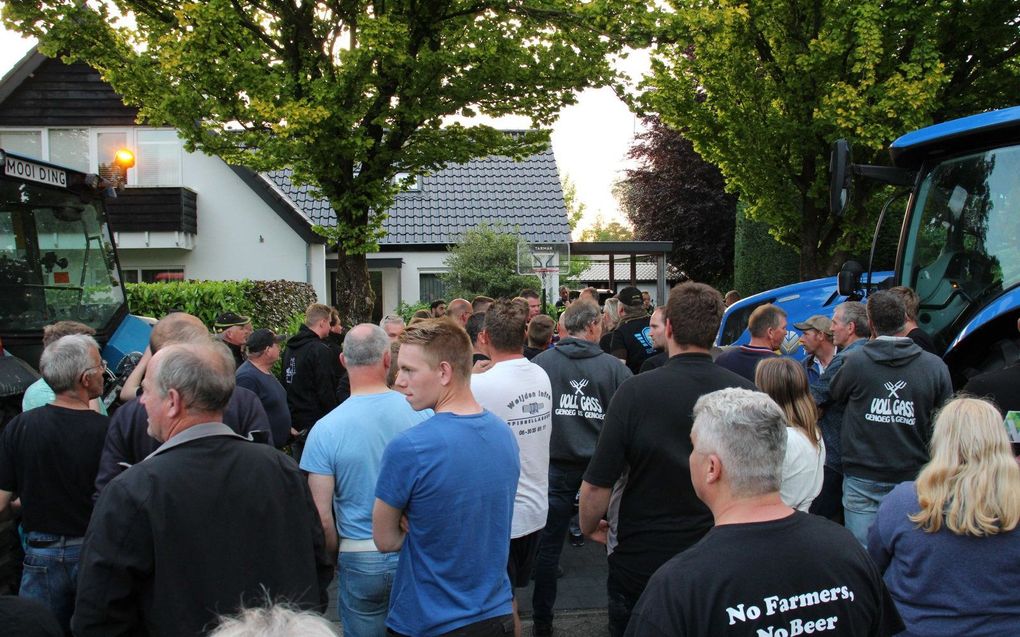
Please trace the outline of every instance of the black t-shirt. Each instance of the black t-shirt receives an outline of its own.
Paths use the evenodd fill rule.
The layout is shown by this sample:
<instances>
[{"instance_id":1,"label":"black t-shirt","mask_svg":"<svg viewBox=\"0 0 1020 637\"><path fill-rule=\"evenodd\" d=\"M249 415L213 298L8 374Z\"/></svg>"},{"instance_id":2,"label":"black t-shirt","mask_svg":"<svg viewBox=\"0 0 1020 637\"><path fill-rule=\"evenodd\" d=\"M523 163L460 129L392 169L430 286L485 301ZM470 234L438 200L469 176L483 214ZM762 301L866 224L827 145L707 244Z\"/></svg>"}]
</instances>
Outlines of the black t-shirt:
<instances>
[{"instance_id":1,"label":"black t-shirt","mask_svg":"<svg viewBox=\"0 0 1020 637\"><path fill-rule=\"evenodd\" d=\"M928 334L918 326L905 335L908 337L924 350L937 355L941 355L936 349L934 342Z\"/></svg>"},{"instance_id":2,"label":"black t-shirt","mask_svg":"<svg viewBox=\"0 0 1020 637\"><path fill-rule=\"evenodd\" d=\"M585 481L598 487L611 488L627 471L616 523L617 544L609 558L610 575L631 595L637 596L656 569L676 554L697 542L714 523L711 513L695 494L690 478L689 459L692 448L690 436L694 403L704 394L730 387L755 389L753 384L737 375L714 364L709 354L679 354L670 358L664 366L624 381L612 398L593 457L584 476Z\"/></svg>"},{"instance_id":3,"label":"black t-shirt","mask_svg":"<svg viewBox=\"0 0 1020 637\"><path fill-rule=\"evenodd\" d=\"M536 356L544 352L548 348L537 348L526 345L523 349L523 353L526 359L531 360Z\"/></svg>"},{"instance_id":4,"label":"black t-shirt","mask_svg":"<svg viewBox=\"0 0 1020 637\"><path fill-rule=\"evenodd\" d=\"M862 547L846 529L820 517L798 512L785 518L766 522L725 525L713 528L700 543L672 559L653 576L631 616L626 635L648 637L803 635L817 633L826 637L884 636L903 631L903 624L879 572Z\"/></svg>"},{"instance_id":5,"label":"black t-shirt","mask_svg":"<svg viewBox=\"0 0 1020 637\"><path fill-rule=\"evenodd\" d=\"M655 353L655 346L650 335L650 316L643 316L624 321L614 330L610 346L610 353L615 356L623 358L621 354L625 352L625 359L627 365L635 375L639 373L643 361Z\"/></svg>"},{"instance_id":6,"label":"black t-shirt","mask_svg":"<svg viewBox=\"0 0 1020 637\"><path fill-rule=\"evenodd\" d=\"M652 356L646 359L642 364L639 373L643 373L663 366L669 358L668 352L664 351L659 351Z\"/></svg>"},{"instance_id":7,"label":"black t-shirt","mask_svg":"<svg viewBox=\"0 0 1020 637\"><path fill-rule=\"evenodd\" d=\"M21 414L11 420L0 435L0 489L18 493L22 502L22 522L24 530L76 537L84 536L93 508L92 494L107 430L108 418L91 410L77 410L47 405Z\"/></svg>"},{"instance_id":8,"label":"black t-shirt","mask_svg":"<svg viewBox=\"0 0 1020 637\"><path fill-rule=\"evenodd\" d=\"M599 341L599 346L604 352L608 354L612 354L611 349L612 342L614 337L615 330L610 330L610 331L603 333Z\"/></svg>"}]
</instances>

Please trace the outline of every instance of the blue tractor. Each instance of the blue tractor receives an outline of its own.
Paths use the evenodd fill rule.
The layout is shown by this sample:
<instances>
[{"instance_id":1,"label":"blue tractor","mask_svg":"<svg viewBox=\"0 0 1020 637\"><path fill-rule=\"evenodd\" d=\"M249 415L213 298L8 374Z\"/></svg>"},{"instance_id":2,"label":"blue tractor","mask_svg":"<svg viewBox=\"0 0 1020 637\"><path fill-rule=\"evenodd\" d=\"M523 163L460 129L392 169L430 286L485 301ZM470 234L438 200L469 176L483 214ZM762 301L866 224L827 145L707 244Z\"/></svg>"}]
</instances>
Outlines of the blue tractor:
<instances>
[{"instance_id":1,"label":"blue tractor","mask_svg":"<svg viewBox=\"0 0 1020 637\"><path fill-rule=\"evenodd\" d=\"M108 405L115 399L119 381L124 380L146 346L151 328L148 322L129 313L116 252L106 218L104 198L115 195L116 181L0 151L0 331L0 424L20 411L21 394L37 378L44 326L62 320L74 320L93 327L110 370L104 399Z\"/></svg>"},{"instance_id":2,"label":"blue tractor","mask_svg":"<svg viewBox=\"0 0 1020 637\"><path fill-rule=\"evenodd\" d=\"M848 299L862 299L872 290L901 285L913 288L920 298L918 325L930 335L953 374L954 385L959 387L977 373L1004 366L1020 358L1017 342L1020 306L1020 106L944 122L906 134L890 146L891 168L852 164L849 144L841 139L834 144L830 168L830 207L833 215L843 215L851 201L855 179L875 179L907 188L909 196L902 222L893 272L872 272L872 264L878 239L877 228L868 267L849 261L837 276L790 285L746 298L726 309L716 343L723 346L748 342L747 318L756 306L771 302L787 310L790 326L816 313L831 316L834 306ZM804 356L798 344L799 334L790 329L782 354ZM888 206L878 221L881 229Z\"/></svg>"}]
</instances>

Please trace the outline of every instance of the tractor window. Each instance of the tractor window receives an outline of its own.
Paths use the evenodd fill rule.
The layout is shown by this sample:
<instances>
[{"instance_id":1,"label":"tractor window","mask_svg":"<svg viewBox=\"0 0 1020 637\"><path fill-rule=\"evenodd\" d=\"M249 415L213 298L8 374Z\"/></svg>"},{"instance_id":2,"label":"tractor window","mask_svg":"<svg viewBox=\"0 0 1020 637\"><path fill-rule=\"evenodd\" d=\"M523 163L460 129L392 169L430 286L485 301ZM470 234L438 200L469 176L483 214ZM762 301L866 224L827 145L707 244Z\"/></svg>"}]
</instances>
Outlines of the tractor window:
<instances>
[{"instance_id":1,"label":"tractor window","mask_svg":"<svg viewBox=\"0 0 1020 637\"><path fill-rule=\"evenodd\" d=\"M935 166L927 175L918 191L904 254L903 269L904 283L915 289L921 301L920 325L936 337L965 313L969 315L1004 290L1020 282L1020 205L1020 147L1006 147L982 153L951 159Z\"/></svg>"},{"instance_id":2,"label":"tractor window","mask_svg":"<svg viewBox=\"0 0 1020 637\"><path fill-rule=\"evenodd\" d=\"M101 331L124 303L123 289L118 278L112 245L100 209L71 194L25 184L6 182L0 184L0 282L0 332L34 331L58 320L76 320Z\"/></svg>"}]
</instances>

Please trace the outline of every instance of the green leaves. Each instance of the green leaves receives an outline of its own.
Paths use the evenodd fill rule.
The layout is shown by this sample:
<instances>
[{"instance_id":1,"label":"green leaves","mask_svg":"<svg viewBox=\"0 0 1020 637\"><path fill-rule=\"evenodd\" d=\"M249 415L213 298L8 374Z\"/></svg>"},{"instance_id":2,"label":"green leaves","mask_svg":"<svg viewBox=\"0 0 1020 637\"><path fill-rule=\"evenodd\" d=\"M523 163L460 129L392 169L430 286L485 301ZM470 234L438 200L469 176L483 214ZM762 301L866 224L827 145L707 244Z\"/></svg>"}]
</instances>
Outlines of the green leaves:
<instances>
[{"instance_id":1,"label":"green leaves","mask_svg":"<svg viewBox=\"0 0 1020 637\"><path fill-rule=\"evenodd\" d=\"M287 3L216 0L153 3L146 0L99 0L87 3L45 0L32 3L5 3L3 13L6 26L40 38L42 51L54 55L58 51L96 67L129 104L138 106L143 122L177 127L189 150L199 149L257 170L293 168L296 180L311 184L334 205L337 227L319 230L348 255L375 251L382 232L381 213L390 206L397 191L391 180L399 171L420 175L491 153L523 157L549 141L547 131L512 138L485 126L444 126L447 117L462 114L529 116L532 128L548 127L583 87L609 85L617 79L608 59L622 50L634 16L648 14L647 7L636 0L526 0L483 2L472 0L413 0Z\"/></svg>"},{"instance_id":2,"label":"green leaves","mask_svg":"<svg viewBox=\"0 0 1020 637\"><path fill-rule=\"evenodd\" d=\"M898 135L935 121L1020 101L1016 16L1020 14L1019 0L919 3L909 0L671 0L670 9L657 15L653 70L641 103L690 139L704 159L721 167L729 189L740 194L750 218L767 223L776 237L802 252L802 276L820 275L838 266L839 252L864 250L876 207L866 198L855 214L841 222L828 219L825 203L829 144L839 136L853 141L857 163L885 162L883 151Z\"/></svg>"},{"instance_id":3,"label":"green leaves","mask_svg":"<svg viewBox=\"0 0 1020 637\"><path fill-rule=\"evenodd\" d=\"M126 284L128 306L133 314L161 318L172 310L182 310L198 317L211 329L218 314L227 310L251 317L255 328L267 327L279 333L294 333L288 331L296 314L302 317L308 305L316 301L316 295L310 284L290 281L189 281L178 282Z\"/></svg>"},{"instance_id":4,"label":"green leaves","mask_svg":"<svg viewBox=\"0 0 1020 637\"><path fill-rule=\"evenodd\" d=\"M516 229L500 225L493 226L483 225L466 232L458 244L450 247L446 263L449 271L441 276L442 280L451 286L451 297L461 297L470 299L478 295L486 295L495 298L513 298L525 287L540 289L540 280L535 276L517 275L517 249L520 236Z\"/></svg>"}]
</instances>

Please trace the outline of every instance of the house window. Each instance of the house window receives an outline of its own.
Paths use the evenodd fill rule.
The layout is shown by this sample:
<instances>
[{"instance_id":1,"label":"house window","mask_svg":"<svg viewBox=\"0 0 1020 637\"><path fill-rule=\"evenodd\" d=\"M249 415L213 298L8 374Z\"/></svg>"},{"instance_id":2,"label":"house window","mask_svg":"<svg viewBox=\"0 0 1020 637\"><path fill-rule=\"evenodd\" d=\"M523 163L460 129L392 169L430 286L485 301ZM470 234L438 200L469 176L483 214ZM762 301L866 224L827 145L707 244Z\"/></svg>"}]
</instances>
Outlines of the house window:
<instances>
[{"instance_id":1,"label":"house window","mask_svg":"<svg viewBox=\"0 0 1020 637\"><path fill-rule=\"evenodd\" d=\"M183 266L172 266L163 268L122 268L123 280L128 283L158 283L184 280L184 270Z\"/></svg>"},{"instance_id":2,"label":"house window","mask_svg":"<svg viewBox=\"0 0 1020 637\"><path fill-rule=\"evenodd\" d=\"M128 171L128 184L142 186L182 186L182 144L174 129L117 129L53 128L48 129L26 129L0 130L0 148L16 154L49 162L84 172L95 172L105 178L112 177L112 163L115 152L122 148L134 148L136 153L136 167Z\"/></svg>"},{"instance_id":3,"label":"house window","mask_svg":"<svg viewBox=\"0 0 1020 637\"><path fill-rule=\"evenodd\" d=\"M49 129L48 134L49 147L48 152L49 161L53 163L83 172L89 172L90 166L90 153L89 130L82 128L74 129Z\"/></svg>"},{"instance_id":4,"label":"house window","mask_svg":"<svg viewBox=\"0 0 1020 637\"><path fill-rule=\"evenodd\" d=\"M42 135L41 131L9 131L0 131L0 147L9 152L30 158L42 160L44 159L42 148Z\"/></svg>"},{"instance_id":5,"label":"house window","mask_svg":"<svg viewBox=\"0 0 1020 637\"><path fill-rule=\"evenodd\" d=\"M175 130L137 130L137 155L134 184L141 186L179 186L181 182L181 156L182 146Z\"/></svg>"},{"instance_id":6,"label":"house window","mask_svg":"<svg viewBox=\"0 0 1020 637\"><path fill-rule=\"evenodd\" d=\"M105 179L113 177L115 168L113 162L117 150L128 147L127 138L127 132L116 131L114 132L97 132L96 137L97 159L98 174Z\"/></svg>"},{"instance_id":7,"label":"house window","mask_svg":"<svg viewBox=\"0 0 1020 637\"><path fill-rule=\"evenodd\" d=\"M419 296L420 301L425 302L429 302L440 299L449 300L449 294L451 286L440 279L441 273L421 273L419 276L420 289Z\"/></svg>"}]
</instances>

